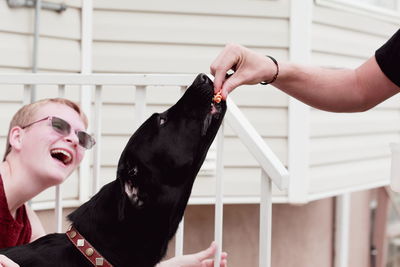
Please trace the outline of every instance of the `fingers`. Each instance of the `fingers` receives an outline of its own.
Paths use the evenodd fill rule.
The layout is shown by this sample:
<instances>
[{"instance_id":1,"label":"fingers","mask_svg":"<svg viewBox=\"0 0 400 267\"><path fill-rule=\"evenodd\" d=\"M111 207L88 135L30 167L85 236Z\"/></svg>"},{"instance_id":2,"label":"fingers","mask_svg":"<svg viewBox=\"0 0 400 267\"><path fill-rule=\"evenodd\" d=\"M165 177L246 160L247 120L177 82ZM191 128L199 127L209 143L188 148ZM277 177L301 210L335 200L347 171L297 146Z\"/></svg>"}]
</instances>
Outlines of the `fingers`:
<instances>
[{"instance_id":1,"label":"fingers","mask_svg":"<svg viewBox=\"0 0 400 267\"><path fill-rule=\"evenodd\" d=\"M215 260L209 259L202 261L202 266L207 267L214 267L214 261ZM221 258L220 265L220 267L227 267L227 260L226 258L224 259Z\"/></svg>"},{"instance_id":2,"label":"fingers","mask_svg":"<svg viewBox=\"0 0 400 267\"><path fill-rule=\"evenodd\" d=\"M201 261L208 259L213 257L216 251L216 245L214 241L213 241L210 246L206 249L197 253L196 254L197 258Z\"/></svg>"},{"instance_id":3,"label":"fingers","mask_svg":"<svg viewBox=\"0 0 400 267\"><path fill-rule=\"evenodd\" d=\"M229 70L235 70L237 64L240 60L240 46L233 44L227 44L210 66L210 70L211 74L215 77L214 80L215 94L221 90L226 78L225 77Z\"/></svg>"},{"instance_id":4,"label":"fingers","mask_svg":"<svg viewBox=\"0 0 400 267\"><path fill-rule=\"evenodd\" d=\"M5 256L4 255L0 255L0 267L19 267L19 265Z\"/></svg>"},{"instance_id":5,"label":"fingers","mask_svg":"<svg viewBox=\"0 0 400 267\"><path fill-rule=\"evenodd\" d=\"M213 267L214 265L214 260L212 259L214 256L216 252L217 248L216 243L213 241L209 247L209 248L206 249L196 254L196 255L201 263L202 261L202 266L209 267ZM226 267L227 265L227 254L226 252L222 252L221 255L220 263L220 267Z\"/></svg>"},{"instance_id":6,"label":"fingers","mask_svg":"<svg viewBox=\"0 0 400 267\"><path fill-rule=\"evenodd\" d=\"M240 77L240 73L236 72L230 76L230 77L225 80L222 86L221 91L222 98L225 100L227 97L227 95L237 87L242 84L242 80Z\"/></svg>"}]
</instances>

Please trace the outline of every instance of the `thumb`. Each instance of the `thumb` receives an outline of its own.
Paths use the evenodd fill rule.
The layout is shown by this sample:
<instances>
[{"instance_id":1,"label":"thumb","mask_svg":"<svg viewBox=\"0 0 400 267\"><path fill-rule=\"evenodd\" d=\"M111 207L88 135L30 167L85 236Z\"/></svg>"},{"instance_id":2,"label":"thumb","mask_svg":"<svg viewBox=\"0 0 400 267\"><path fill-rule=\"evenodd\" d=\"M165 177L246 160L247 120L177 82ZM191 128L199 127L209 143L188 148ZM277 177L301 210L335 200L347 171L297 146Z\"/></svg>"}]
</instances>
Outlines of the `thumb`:
<instances>
[{"instance_id":1,"label":"thumb","mask_svg":"<svg viewBox=\"0 0 400 267\"><path fill-rule=\"evenodd\" d=\"M222 88L222 92L221 92L223 99L226 99L228 94L236 88L242 84L242 80L238 74L239 73L235 72L228 78L227 78L223 84Z\"/></svg>"},{"instance_id":2,"label":"thumb","mask_svg":"<svg viewBox=\"0 0 400 267\"><path fill-rule=\"evenodd\" d=\"M212 258L214 255L216 251L216 243L213 241L210 246L206 249L197 253L196 254L197 258L201 261L206 260L204 259Z\"/></svg>"}]
</instances>

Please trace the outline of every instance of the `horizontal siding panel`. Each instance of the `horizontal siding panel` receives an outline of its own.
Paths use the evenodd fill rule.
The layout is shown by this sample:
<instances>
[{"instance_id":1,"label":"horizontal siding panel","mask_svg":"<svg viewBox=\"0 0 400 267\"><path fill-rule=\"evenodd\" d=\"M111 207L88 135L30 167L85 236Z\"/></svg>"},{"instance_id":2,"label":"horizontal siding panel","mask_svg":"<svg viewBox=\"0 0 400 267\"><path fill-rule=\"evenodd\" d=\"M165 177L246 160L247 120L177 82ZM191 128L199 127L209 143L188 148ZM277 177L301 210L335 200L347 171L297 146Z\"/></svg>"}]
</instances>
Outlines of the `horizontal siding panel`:
<instances>
[{"instance_id":1,"label":"horizontal siding panel","mask_svg":"<svg viewBox=\"0 0 400 267\"><path fill-rule=\"evenodd\" d=\"M314 165L331 164L349 161L357 161L365 159L381 158L385 157L390 158L390 153L389 142L398 142L400 135L396 134L383 134L381 135L372 135L350 136L327 138L314 138L310 140L310 166Z\"/></svg>"},{"instance_id":2,"label":"horizontal siding panel","mask_svg":"<svg viewBox=\"0 0 400 267\"><path fill-rule=\"evenodd\" d=\"M0 106L0 135L3 136L3 137L7 135L8 131L9 124L10 122L12 117L22 105L22 101L21 103L7 102L2 102Z\"/></svg>"},{"instance_id":3,"label":"horizontal siding panel","mask_svg":"<svg viewBox=\"0 0 400 267\"><path fill-rule=\"evenodd\" d=\"M254 126L261 136L280 137L287 137L287 110L283 109L270 109L266 111L254 108L242 108L242 111L249 121ZM112 105L104 105L102 111L103 116L102 121L102 133L105 135L131 135L136 129L136 122L135 115L136 117L135 107L132 105L122 105L117 108ZM153 105L148 105L145 114L145 118L148 118L152 114L156 112L162 112L169 108L169 106ZM226 135L235 135L235 134L228 125L226 132ZM265 114L261 116L258 114Z\"/></svg>"},{"instance_id":4,"label":"horizontal siding panel","mask_svg":"<svg viewBox=\"0 0 400 267\"><path fill-rule=\"evenodd\" d=\"M223 176L224 197L256 197L260 195L260 190L261 170L258 168L225 168ZM192 192L191 197L211 197L215 196L216 184L216 178L208 178L198 177L195 181ZM286 191L280 191L273 185L273 196L281 196L285 195Z\"/></svg>"},{"instance_id":5,"label":"horizontal siding panel","mask_svg":"<svg viewBox=\"0 0 400 267\"><path fill-rule=\"evenodd\" d=\"M374 159L355 162L347 162L339 164L327 165L310 168L310 193L330 192L355 186L379 181L388 182L390 177L390 160L386 158Z\"/></svg>"},{"instance_id":6,"label":"horizontal siding panel","mask_svg":"<svg viewBox=\"0 0 400 267\"><path fill-rule=\"evenodd\" d=\"M39 50L38 67L43 70L53 70L74 71L79 72L80 68L80 41L53 39L43 37L40 41ZM7 67L30 68L32 64L31 61L32 42L33 40L31 36L8 33L0 33L0 53L1 59L0 66Z\"/></svg>"},{"instance_id":7,"label":"horizontal siding panel","mask_svg":"<svg viewBox=\"0 0 400 267\"><path fill-rule=\"evenodd\" d=\"M225 166L234 167L255 167L260 166L256 160L242 142L238 138L228 137L224 137L224 155L223 160ZM287 139L277 138L263 138L266 143L277 156L281 162L286 166L288 157L287 152Z\"/></svg>"},{"instance_id":8,"label":"horizontal siding panel","mask_svg":"<svg viewBox=\"0 0 400 267\"><path fill-rule=\"evenodd\" d=\"M139 1L119 0L110 2L106 0L96 0L93 4L96 10L132 11L137 12L147 12L187 14L204 14L240 16L246 16L253 17L257 16L262 17L272 17L289 18L289 3L287 0L281 1L234 1L215 1L207 0L200 3L196 1L170 1L166 2L158 1Z\"/></svg>"},{"instance_id":9,"label":"horizontal siding panel","mask_svg":"<svg viewBox=\"0 0 400 267\"><path fill-rule=\"evenodd\" d=\"M223 175L224 196L231 197L257 197L260 193L260 188L261 170L258 168L233 168L225 167ZM196 179L193 187L191 197L211 197L215 196L216 181L215 177L203 177L199 176ZM116 168L112 167L103 167L101 170L101 185L111 182L115 179ZM278 190L274 184L273 186L273 196L285 196L287 192Z\"/></svg>"},{"instance_id":10,"label":"horizontal siding panel","mask_svg":"<svg viewBox=\"0 0 400 267\"><path fill-rule=\"evenodd\" d=\"M231 137L224 137L224 165L229 166L254 167L259 165L251 154L239 139ZM101 153L101 164L108 167L117 165L120 155L125 147L130 137L130 136L102 136ZM270 138L265 140L265 141L277 155L280 160L285 164L287 164L287 139Z\"/></svg>"},{"instance_id":11,"label":"horizontal siding panel","mask_svg":"<svg viewBox=\"0 0 400 267\"><path fill-rule=\"evenodd\" d=\"M43 36L79 40L81 33L81 10L79 9L69 7L65 12L60 13L42 9L40 20L42 21L40 27L40 35ZM34 30L34 22L35 18L34 13L34 8L9 8L6 1L0 1L0 32L9 32L25 34L33 34Z\"/></svg>"},{"instance_id":12,"label":"horizontal siding panel","mask_svg":"<svg viewBox=\"0 0 400 267\"><path fill-rule=\"evenodd\" d=\"M332 8L322 7L318 5L315 5L313 15L314 13L313 21L319 24L324 24L339 28L347 29L349 30L367 33L373 35L381 36L385 38L391 36L394 32L398 30L398 25L388 22L377 19L372 18L372 17L336 9Z\"/></svg>"},{"instance_id":13,"label":"horizontal siding panel","mask_svg":"<svg viewBox=\"0 0 400 267\"><path fill-rule=\"evenodd\" d=\"M239 107L243 114L249 121L261 136L266 137L287 137L288 133L288 115L287 109L283 108L267 108ZM227 126L226 135L231 135L233 132L230 127Z\"/></svg>"},{"instance_id":14,"label":"horizontal siding panel","mask_svg":"<svg viewBox=\"0 0 400 267\"><path fill-rule=\"evenodd\" d=\"M181 88L178 86L150 86L146 88L146 103L152 105L158 105L171 106L176 103L182 94ZM102 91L103 103L111 105L116 105L120 104L125 105L132 105L136 102L135 93L136 91L135 86L104 86ZM194 79L197 75L193 75Z\"/></svg>"},{"instance_id":15,"label":"horizontal siding panel","mask_svg":"<svg viewBox=\"0 0 400 267\"><path fill-rule=\"evenodd\" d=\"M61 184L62 198L65 200L78 199L79 197L79 193L78 174L76 170L75 172L71 174L68 179L64 181L62 185ZM35 203L36 202L48 201L55 200L55 187L50 187L31 200Z\"/></svg>"},{"instance_id":16,"label":"horizontal siding panel","mask_svg":"<svg viewBox=\"0 0 400 267\"><path fill-rule=\"evenodd\" d=\"M234 42L246 45L277 47L288 47L288 31L289 27L287 19L270 19L246 17L213 16L207 15L179 14L142 13L136 12L124 12L96 11L94 14L94 31L93 36L95 41L130 42L161 43L168 43L214 45L223 45L229 42Z\"/></svg>"},{"instance_id":17,"label":"horizontal siding panel","mask_svg":"<svg viewBox=\"0 0 400 267\"><path fill-rule=\"evenodd\" d=\"M17 102L17 104L20 103L22 104L23 94L24 96L24 90L23 86L19 85L0 85L0 101L1 103L6 102ZM1 135L1 131L0 133Z\"/></svg>"},{"instance_id":18,"label":"horizontal siding panel","mask_svg":"<svg viewBox=\"0 0 400 267\"><path fill-rule=\"evenodd\" d=\"M255 86L242 86L230 94L230 97L234 100L235 104L243 107L276 108L286 108L288 105L288 99L287 95L271 86L253 85ZM156 105L174 105L183 93L180 87L174 86L170 86L156 87L152 86L146 88L146 103ZM135 86L104 86L102 91L103 103L106 104L112 104L133 105L135 102ZM197 74L193 75L193 79L195 78Z\"/></svg>"},{"instance_id":19,"label":"horizontal siding panel","mask_svg":"<svg viewBox=\"0 0 400 267\"><path fill-rule=\"evenodd\" d=\"M317 66L332 68L356 68L365 62L365 57L360 58L360 57L351 56L347 55L340 55L321 52L315 51L314 50L311 54L311 64Z\"/></svg>"},{"instance_id":20,"label":"horizontal siding panel","mask_svg":"<svg viewBox=\"0 0 400 267\"><path fill-rule=\"evenodd\" d=\"M244 85L239 87L229 94L230 98L234 100L235 104L242 107L250 107L280 108L287 108L289 99L287 95L273 86L255 85L248 86ZM268 112L267 110L262 112Z\"/></svg>"},{"instance_id":21,"label":"horizontal siding panel","mask_svg":"<svg viewBox=\"0 0 400 267\"><path fill-rule=\"evenodd\" d=\"M136 129L136 114L134 105L122 105L118 107L111 105L104 105L102 109L102 134L107 135L123 135L130 136ZM145 115L145 119L149 118L152 113L158 112L162 112L168 108L168 106L152 106L148 105L146 109Z\"/></svg>"},{"instance_id":22,"label":"horizontal siding panel","mask_svg":"<svg viewBox=\"0 0 400 267\"><path fill-rule=\"evenodd\" d=\"M352 31L319 24L313 24L312 29L312 50L315 51L328 53L342 55L347 55L353 57L368 58L374 55L375 50L381 46L388 38Z\"/></svg>"},{"instance_id":23,"label":"horizontal siding panel","mask_svg":"<svg viewBox=\"0 0 400 267\"><path fill-rule=\"evenodd\" d=\"M376 134L381 133L400 132L400 114L398 110L374 109L367 112L357 113L333 113L312 109L310 119L310 133L312 137L334 136L349 135Z\"/></svg>"},{"instance_id":24,"label":"horizontal siding panel","mask_svg":"<svg viewBox=\"0 0 400 267\"><path fill-rule=\"evenodd\" d=\"M175 44L157 44L127 43L95 42L93 45L93 72L111 72L134 73L192 73L209 72L210 64L222 49L222 46L211 47L198 45L192 45L194 46ZM256 49L256 51L266 54L266 52L280 58L284 59L288 58L288 49Z\"/></svg>"},{"instance_id":25,"label":"horizontal siding panel","mask_svg":"<svg viewBox=\"0 0 400 267\"><path fill-rule=\"evenodd\" d=\"M388 109L396 109L400 111L400 94L396 94L388 99L377 106L377 108Z\"/></svg>"},{"instance_id":26,"label":"horizontal siding panel","mask_svg":"<svg viewBox=\"0 0 400 267\"><path fill-rule=\"evenodd\" d=\"M48 0L48 2L57 3L63 3L67 5L68 7L79 8L82 6L82 1L84 0L68 0L66 4L64 0Z\"/></svg>"}]
</instances>

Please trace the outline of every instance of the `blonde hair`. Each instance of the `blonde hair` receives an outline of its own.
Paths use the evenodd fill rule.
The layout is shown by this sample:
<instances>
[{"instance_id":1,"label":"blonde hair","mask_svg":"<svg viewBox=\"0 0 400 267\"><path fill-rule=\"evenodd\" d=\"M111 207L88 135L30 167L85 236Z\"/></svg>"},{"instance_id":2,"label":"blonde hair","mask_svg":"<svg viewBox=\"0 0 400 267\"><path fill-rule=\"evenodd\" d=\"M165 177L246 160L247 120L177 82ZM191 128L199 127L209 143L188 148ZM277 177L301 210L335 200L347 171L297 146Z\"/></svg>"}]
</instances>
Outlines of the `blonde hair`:
<instances>
[{"instance_id":1,"label":"blonde hair","mask_svg":"<svg viewBox=\"0 0 400 267\"><path fill-rule=\"evenodd\" d=\"M9 127L6 144L6 148L3 160L4 161L11 150L11 146L9 142L10 132L13 127L18 126L22 127L30 123L32 118L39 108L43 107L47 104L52 103L62 104L72 108L74 110L79 114L86 128L88 125L88 121L87 117L81 109L77 104L67 99L61 98L50 98L48 99L44 99L25 105L16 112L11 121Z\"/></svg>"}]
</instances>

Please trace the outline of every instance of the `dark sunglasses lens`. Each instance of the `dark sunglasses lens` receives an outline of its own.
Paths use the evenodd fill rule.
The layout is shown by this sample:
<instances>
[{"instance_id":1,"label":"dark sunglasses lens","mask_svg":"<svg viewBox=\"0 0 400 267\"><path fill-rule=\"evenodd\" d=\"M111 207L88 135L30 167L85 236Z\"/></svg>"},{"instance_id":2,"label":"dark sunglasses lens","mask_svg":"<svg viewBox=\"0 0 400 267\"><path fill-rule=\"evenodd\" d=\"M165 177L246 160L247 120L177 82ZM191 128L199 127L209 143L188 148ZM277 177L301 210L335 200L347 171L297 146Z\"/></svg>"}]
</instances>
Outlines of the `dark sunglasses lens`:
<instances>
[{"instance_id":1,"label":"dark sunglasses lens","mask_svg":"<svg viewBox=\"0 0 400 267\"><path fill-rule=\"evenodd\" d=\"M71 128L69 124L65 121L59 118L54 117L51 119L52 127L56 132L57 132L64 135L68 135L70 132Z\"/></svg>"},{"instance_id":2,"label":"dark sunglasses lens","mask_svg":"<svg viewBox=\"0 0 400 267\"><path fill-rule=\"evenodd\" d=\"M87 149L89 149L94 146L95 142L94 138L85 132L81 131L78 131L77 134L79 140L79 144L83 147Z\"/></svg>"}]
</instances>

